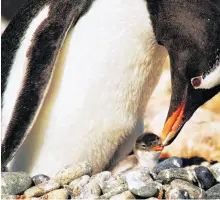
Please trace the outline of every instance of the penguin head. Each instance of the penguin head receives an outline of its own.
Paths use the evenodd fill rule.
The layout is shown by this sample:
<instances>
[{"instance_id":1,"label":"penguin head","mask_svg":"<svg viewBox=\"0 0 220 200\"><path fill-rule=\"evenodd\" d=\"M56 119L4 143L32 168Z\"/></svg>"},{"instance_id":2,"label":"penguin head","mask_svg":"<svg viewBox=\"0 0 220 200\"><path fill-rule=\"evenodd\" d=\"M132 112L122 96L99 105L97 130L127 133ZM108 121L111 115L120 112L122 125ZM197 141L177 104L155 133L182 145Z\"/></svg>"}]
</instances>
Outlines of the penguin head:
<instances>
[{"instance_id":1,"label":"penguin head","mask_svg":"<svg viewBox=\"0 0 220 200\"><path fill-rule=\"evenodd\" d=\"M196 110L203 104L209 100L214 96L220 91L220 63L218 57L210 61L204 54L200 54L189 56L192 53L189 51L186 53L185 51L185 57L188 54L188 60L185 60L186 65L182 68L182 65L178 67L177 63L181 61L180 57L177 60L175 66L171 66L172 88L172 94L171 98L170 105L167 117L161 136L164 145L168 145L173 142L180 132L184 125L191 117ZM185 63L183 59L181 63ZM212 66L208 65L212 63Z\"/></svg>"},{"instance_id":2,"label":"penguin head","mask_svg":"<svg viewBox=\"0 0 220 200\"><path fill-rule=\"evenodd\" d=\"M154 151L158 152L162 151L164 147L163 147L160 137L152 133L145 133L143 134L137 138L135 145L134 151L145 151L150 152Z\"/></svg>"},{"instance_id":3,"label":"penguin head","mask_svg":"<svg viewBox=\"0 0 220 200\"><path fill-rule=\"evenodd\" d=\"M182 22L182 19L176 19L178 22L178 28L172 27L172 25L166 30L168 34L160 35L161 42L167 49L170 57L171 73L172 94L171 97L170 105L167 117L161 136L164 145L168 145L173 142L185 124L199 107L220 92L220 11L213 5L209 2L203 1L201 6L198 6L199 11L195 8L194 12L186 11L186 18L190 17L191 21Z\"/></svg>"}]
</instances>

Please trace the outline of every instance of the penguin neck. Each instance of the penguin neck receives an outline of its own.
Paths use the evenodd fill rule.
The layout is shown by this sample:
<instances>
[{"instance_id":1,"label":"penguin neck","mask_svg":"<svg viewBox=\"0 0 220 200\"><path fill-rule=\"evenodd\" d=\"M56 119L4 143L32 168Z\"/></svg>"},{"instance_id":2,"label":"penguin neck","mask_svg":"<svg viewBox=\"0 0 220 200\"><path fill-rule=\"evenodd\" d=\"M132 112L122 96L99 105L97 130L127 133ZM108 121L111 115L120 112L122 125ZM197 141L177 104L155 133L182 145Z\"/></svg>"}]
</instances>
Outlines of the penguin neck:
<instances>
[{"instance_id":1,"label":"penguin neck","mask_svg":"<svg viewBox=\"0 0 220 200\"><path fill-rule=\"evenodd\" d=\"M148 151L135 150L134 152L137 158L138 162L138 167L148 167L150 171L155 167L159 160L160 154L162 152Z\"/></svg>"}]
</instances>

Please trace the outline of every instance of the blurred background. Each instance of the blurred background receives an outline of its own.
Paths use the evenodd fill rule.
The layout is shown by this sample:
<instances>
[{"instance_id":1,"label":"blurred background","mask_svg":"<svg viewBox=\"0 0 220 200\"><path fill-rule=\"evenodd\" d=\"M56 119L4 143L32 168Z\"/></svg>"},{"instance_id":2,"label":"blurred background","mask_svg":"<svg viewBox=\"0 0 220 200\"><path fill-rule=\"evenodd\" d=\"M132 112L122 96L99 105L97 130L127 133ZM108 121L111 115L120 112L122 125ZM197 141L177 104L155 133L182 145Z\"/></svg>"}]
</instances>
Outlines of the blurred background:
<instances>
[{"instance_id":1,"label":"blurred background","mask_svg":"<svg viewBox=\"0 0 220 200\"><path fill-rule=\"evenodd\" d=\"M219 94L204 105L199 109L197 111L191 119L185 126L182 131L174 142L170 146L165 149L163 156L175 156L190 157L197 156L202 157L210 161L212 160L220 162L220 94ZM145 116L145 131L151 131L159 135L163 127L164 122L167 114L171 92L171 88L169 66L169 59L168 57L164 67L164 71L162 75L159 83L156 89L153 94L151 99L148 105ZM1 32L3 32L5 28L17 11L22 5L26 0L1 0L2 7L1 14ZM220 8L220 0L210 0L214 3Z\"/></svg>"}]
</instances>

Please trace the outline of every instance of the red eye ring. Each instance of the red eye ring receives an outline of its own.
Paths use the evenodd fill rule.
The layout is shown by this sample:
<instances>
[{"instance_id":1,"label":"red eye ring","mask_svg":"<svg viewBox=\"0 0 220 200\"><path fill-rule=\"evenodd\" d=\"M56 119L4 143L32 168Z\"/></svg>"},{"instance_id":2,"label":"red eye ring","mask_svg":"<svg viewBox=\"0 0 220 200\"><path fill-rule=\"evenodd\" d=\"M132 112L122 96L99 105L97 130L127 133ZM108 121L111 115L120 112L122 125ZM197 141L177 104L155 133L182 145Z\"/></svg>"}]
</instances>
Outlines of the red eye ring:
<instances>
[{"instance_id":1,"label":"red eye ring","mask_svg":"<svg viewBox=\"0 0 220 200\"><path fill-rule=\"evenodd\" d=\"M191 79L191 83L194 88L197 88L201 85L202 81L202 76L197 76L199 77L195 77Z\"/></svg>"}]
</instances>

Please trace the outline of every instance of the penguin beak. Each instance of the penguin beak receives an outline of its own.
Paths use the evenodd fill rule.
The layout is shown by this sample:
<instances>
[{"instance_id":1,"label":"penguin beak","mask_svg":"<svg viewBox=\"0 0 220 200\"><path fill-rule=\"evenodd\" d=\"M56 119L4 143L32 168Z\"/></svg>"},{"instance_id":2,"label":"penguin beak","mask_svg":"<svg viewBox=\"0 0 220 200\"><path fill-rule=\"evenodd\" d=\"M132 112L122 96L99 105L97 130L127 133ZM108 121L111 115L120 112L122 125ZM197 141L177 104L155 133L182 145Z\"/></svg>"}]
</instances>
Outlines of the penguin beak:
<instances>
[{"instance_id":1,"label":"penguin beak","mask_svg":"<svg viewBox=\"0 0 220 200\"><path fill-rule=\"evenodd\" d=\"M181 129L181 124L183 120L185 104L183 102L171 115L171 116L167 118L166 122L162 131L161 138L162 142L163 140L163 145L168 145L168 141L169 143L169 144L176 138Z\"/></svg>"},{"instance_id":2,"label":"penguin beak","mask_svg":"<svg viewBox=\"0 0 220 200\"><path fill-rule=\"evenodd\" d=\"M165 148L164 147L163 145L156 145L158 146L153 146L152 149L154 151L161 151Z\"/></svg>"},{"instance_id":3,"label":"penguin beak","mask_svg":"<svg viewBox=\"0 0 220 200\"><path fill-rule=\"evenodd\" d=\"M172 143L178 135L182 129L184 125L191 117L198 108L218 93L219 93L220 89L220 84L215 87L210 89L194 89L191 84L190 81L186 81L188 80L182 78L176 74L176 76L171 76L172 78L172 93L170 105L169 110L165 124L161 134L161 140L163 145L166 146Z\"/></svg>"}]
</instances>

